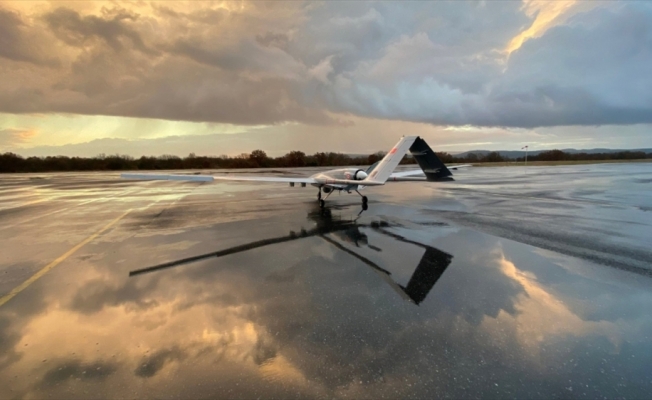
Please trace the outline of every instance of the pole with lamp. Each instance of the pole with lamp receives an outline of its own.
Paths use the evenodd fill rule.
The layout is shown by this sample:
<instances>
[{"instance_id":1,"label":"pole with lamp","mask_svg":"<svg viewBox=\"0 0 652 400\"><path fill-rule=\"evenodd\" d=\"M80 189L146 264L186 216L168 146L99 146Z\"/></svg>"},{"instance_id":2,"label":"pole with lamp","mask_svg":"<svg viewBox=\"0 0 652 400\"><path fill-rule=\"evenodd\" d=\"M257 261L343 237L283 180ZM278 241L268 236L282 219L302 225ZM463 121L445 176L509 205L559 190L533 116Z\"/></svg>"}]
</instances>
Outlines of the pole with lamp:
<instances>
[{"instance_id":1,"label":"pole with lamp","mask_svg":"<svg viewBox=\"0 0 652 400\"><path fill-rule=\"evenodd\" d=\"M520 149L525 149L525 167L527 164L527 158L528 148L529 146L527 145L523 147Z\"/></svg>"}]
</instances>

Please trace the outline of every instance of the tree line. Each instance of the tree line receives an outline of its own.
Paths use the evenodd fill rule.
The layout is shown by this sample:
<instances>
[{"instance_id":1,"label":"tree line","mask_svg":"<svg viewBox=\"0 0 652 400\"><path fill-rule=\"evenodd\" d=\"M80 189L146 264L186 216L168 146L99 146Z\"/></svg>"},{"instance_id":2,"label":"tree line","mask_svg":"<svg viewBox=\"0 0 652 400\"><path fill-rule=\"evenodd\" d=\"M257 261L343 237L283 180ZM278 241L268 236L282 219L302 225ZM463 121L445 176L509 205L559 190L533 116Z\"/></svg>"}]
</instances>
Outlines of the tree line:
<instances>
[{"instance_id":1,"label":"tree line","mask_svg":"<svg viewBox=\"0 0 652 400\"><path fill-rule=\"evenodd\" d=\"M262 150L256 150L250 153L244 153L234 157L224 155L219 157L197 156L192 153L186 157L180 157L172 155L132 157L127 155L107 155L103 154L93 157L70 157L64 156L30 157L25 158L13 153L0 154L0 173L25 172L84 171L121 170L158 170L193 169L259 168L309 167L328 166L370 165L383 158L386 153L380 152L365 156L352 156L340 153L328 152L321 152L311 155L307 155L300 151L292 151L280 157L270 157ZM401 163L409 163L414 161L406 158Z\"/></svg>"},{"instance_id":2,"label":"tree line","mask_svg":"<svg viewBox=\"0 0 652 400\"><path fill-rule=\"evenodd\" d=\"M269 168L370 165L381 159L386 153L379 152L366 156L354 156L331 152L327 153L323 152L307 155L300 151L293 151L276 158L270 157L262 150L256 150L250 153L244 153L235 157L223 156L218 157L198 156L192 153L185 158L172 155L154 156L136 158L125 155L107 155L103 154L93 157L69 157L65 156L25 157L12 153L0 154L0 173L35 172L125 170L209 169L244 168ZM628 151L608 153L566 153L560 150L552 150L529 156L528 161L626 160L652 158L652 154L639 151ZM444 163L470 163L523 161L523 157L515 158L504 157L496 151L485 154L471 153L461 156L456 156L445 152L437 153ZM416 161L408 155L402 160L401 164L410 164Z\"/></svg>"},{"instance_id":3,"label":"tree line","mask_svg":"<svg viewBox=\"0 0 652 400\"><path fill-rule=\"evenodd\" d=\"M537 154L532 154L528 155L528 161L587 161L610 160L629 160L652 159L652 153L646 153L642 151L625 151L602 153L570 153L555 149L555 150L544 151ZM445 153L437 153L444 163L473 163L496 162L523 162L526 157L520 157L512 158L504 156L497 152L490 152L486 154L476 153L469 153L464 156L456 156Z\"/></svg>"}]
</instances>

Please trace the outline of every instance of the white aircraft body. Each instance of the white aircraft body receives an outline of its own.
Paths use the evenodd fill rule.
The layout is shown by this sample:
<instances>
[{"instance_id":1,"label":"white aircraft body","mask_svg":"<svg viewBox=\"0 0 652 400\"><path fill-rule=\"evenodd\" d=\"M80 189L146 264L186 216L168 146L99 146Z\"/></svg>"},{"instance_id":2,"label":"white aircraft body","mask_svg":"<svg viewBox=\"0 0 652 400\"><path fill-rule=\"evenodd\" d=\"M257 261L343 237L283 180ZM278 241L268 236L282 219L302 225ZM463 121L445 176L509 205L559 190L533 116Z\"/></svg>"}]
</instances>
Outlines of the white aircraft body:
<instances>
[{"instance_id":1,"label":"white aircraft body","mask_svg":"<svg viewBox=\"0 0 652 400\"><path fill-rule=\"evenodd\" d=\"M143 180L173 180L206 182L218 180L287 183L292 186L298 183L303 187L309 184L320 189L317 197L321 207L325 205L322 192L327 194L326 198L334 191L356 192L362 197L363 209L367 204L367 197L360 194L360 190L367 186L381 186L387 182L400 181L433 181L452 180L450 171L436 155L423 139L417 136L405 136L386 154L384 158L367 169L353 168L336 169L317 173L309 177L269 177L247 176L207 175L171 175L122 173L121 178ZM417 170L405 171L394 173L396 167L409 150L421 168ZM455 169L469 165L450 167Z\"/></svg>"}]
</instances>

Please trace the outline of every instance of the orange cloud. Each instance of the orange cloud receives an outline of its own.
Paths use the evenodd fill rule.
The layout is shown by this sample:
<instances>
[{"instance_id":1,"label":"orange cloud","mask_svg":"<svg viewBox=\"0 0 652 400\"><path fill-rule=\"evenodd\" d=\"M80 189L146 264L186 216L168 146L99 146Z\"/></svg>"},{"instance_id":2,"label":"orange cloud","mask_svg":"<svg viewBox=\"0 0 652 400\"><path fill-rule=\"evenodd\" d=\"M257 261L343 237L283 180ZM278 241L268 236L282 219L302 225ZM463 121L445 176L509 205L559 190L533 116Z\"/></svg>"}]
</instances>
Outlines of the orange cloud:
<instances>
[{"instance_id":1,"label":"orange cloud","mask_svg":"<svg viewBox=\"0 0 652 400\"><path fill-rule=\"evenodd\" d=\"M19 145L25 143L30 142L33 137L37 135L37 132L34 130L11 128L5 129L0 129L0 146L8 146Z\"/></svg>"},{"instance_id":2,"label":"orange cloud","mask_svg":"<svg viewBox=\"0 0 652 400\"><path fill-rule=\"evenodd\" d=\"M534 274L520 269L512 262L506 259L501 250L498 262L503 273L508 277L519 283L524 288L524 293L518 296L515 306L519 312L513 316L503 311L494 319L485 319L484 324L492 332L500 332L506 326L511 326L515 329L516 337L523 348L534 356L534 361L538 358L541 347L540 343L552 336L573 335L579 337L597 333L606 336L616 347L620 346L621 340L618 331L618 327L611 321L585 321L571 308L548 287L540 283Z\"/></svg>"},{"instance_id":3,"label":"orange cloud","mask_svg":"<svg viewBox=\"0 0 652 400\"><path fill-rule=\"evenodd\" d=\"M531 26L517 35L511 40L506 49L507 53L509 54L518 49L528 39L540 36L548 29L556 24L563 15L568 13L577 2L576 0L562 0L558 1L536 0L524 0L523 8L526 14L531 17L536 16Z\"/></svg>"}]
</instances>

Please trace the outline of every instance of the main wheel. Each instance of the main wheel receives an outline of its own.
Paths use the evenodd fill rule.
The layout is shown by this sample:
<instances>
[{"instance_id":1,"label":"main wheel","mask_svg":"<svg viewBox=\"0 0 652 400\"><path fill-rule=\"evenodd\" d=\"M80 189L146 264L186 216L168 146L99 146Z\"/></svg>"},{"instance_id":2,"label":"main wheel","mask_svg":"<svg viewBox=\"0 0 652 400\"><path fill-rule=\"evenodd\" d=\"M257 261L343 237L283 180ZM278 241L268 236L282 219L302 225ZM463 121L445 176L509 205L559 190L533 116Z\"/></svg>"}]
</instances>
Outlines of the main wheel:
<instances>
[{"instance_id":1,"label":"main wheel","mask_svg":"<svg viewBox=\"0 0 652 400\"><path fill-rule=\"evenodd\" d=\"M365 211L368 209L368 205L365 201L362 205L362 210Z\"/></svg>"},{"instance_id":2,"label":"main wheel","mask_svg":"<svg viewBox=\"0 0 652 400\"><path fill-rule=\"evenodd\" d=\"M367 204L368 200L369 199L365 196L362 196L362 200L363 204Z\"/></svg>"},{"instance_id":3,"label":"main wheel","mask_svg":"<svg viewBox=\"0 0 652 400\"><path fill-rule=\"evenodd\" d=\"M326 207L325 206L325 201L320 199L319 202L319 206L322 208Z\"/></svg>"}]
</instances>

